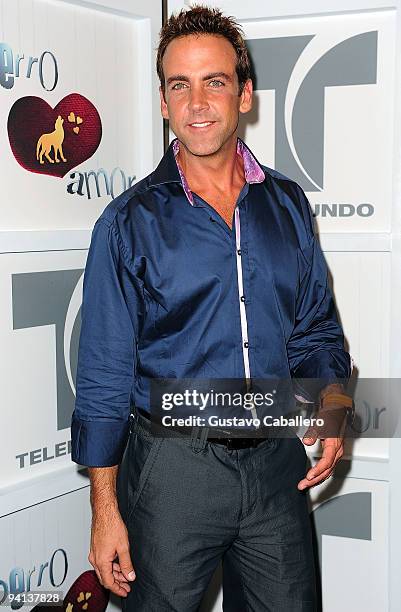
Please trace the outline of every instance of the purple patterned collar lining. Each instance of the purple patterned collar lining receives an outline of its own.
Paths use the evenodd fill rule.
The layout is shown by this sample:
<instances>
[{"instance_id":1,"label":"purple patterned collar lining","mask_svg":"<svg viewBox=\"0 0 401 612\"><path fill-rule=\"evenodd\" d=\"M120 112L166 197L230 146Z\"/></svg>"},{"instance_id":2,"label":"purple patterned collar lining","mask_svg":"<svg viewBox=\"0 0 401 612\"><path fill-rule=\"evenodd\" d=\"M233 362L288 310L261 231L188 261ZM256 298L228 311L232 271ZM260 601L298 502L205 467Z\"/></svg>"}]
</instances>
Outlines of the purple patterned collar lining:
<instances>
[{"instance_id":1,"label":"purple patterned collar lining","mask_svg":"<svg viewBox=\"0 0 401 612\"><path fill-rule=\"evenodd\" d=\"M265 176L264 172L252 154L244 145L242 141L238 138L237 141L237 153L242 156L244 167L245 179L247 183L260 183L265 180ZM180 141L176 138L173 142L173 150L181 180L186 196L192 206L194 203L192 193L186 179L177 157L180 145Z\"/></svg>"}]
</instances>

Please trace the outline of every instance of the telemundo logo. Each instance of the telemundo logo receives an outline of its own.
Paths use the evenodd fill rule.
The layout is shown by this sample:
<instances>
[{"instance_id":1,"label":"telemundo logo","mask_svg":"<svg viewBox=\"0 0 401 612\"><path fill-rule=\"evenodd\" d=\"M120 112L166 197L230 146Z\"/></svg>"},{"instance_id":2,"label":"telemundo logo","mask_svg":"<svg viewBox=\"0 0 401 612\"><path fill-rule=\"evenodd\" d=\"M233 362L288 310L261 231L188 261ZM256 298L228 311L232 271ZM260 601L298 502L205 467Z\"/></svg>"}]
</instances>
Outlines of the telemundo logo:
<instances>
[{"instance_id":1,"label":"telemundo logo","mask_svg":"<svg viewBox=\"0 0 401 612\"><path fill-rule=\"evenodd\" d=\"M369 203L361 203L357 205L346 203L329 203L331 204L324 203L322 204L316 204L312 205L313 212L315 217L336 217L345 218L354 216L365 217L369 217L373 216L375 210L373 205Z\"/></svg>"}]
</instances>

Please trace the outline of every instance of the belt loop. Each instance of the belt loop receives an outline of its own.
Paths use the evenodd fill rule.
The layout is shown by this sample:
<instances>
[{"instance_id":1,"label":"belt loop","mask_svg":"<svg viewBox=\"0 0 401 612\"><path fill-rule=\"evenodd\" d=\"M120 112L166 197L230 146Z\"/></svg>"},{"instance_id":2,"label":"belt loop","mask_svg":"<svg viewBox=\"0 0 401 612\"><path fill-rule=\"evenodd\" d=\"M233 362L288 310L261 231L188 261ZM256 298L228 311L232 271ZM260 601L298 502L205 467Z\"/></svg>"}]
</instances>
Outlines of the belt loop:
<instances>
[{"instance_id":1,"label":"belt loop","mask_svg":"<svg viewBox=\"0 0 401 612\"><path fill-rule=\"evenodd\" d=\"M203 427L198 426L192 427L191 436L191 447L194 452L201 452L205 448L207 441L207 437L209 429L208 427Z\"/></svg>"}]
</instances>

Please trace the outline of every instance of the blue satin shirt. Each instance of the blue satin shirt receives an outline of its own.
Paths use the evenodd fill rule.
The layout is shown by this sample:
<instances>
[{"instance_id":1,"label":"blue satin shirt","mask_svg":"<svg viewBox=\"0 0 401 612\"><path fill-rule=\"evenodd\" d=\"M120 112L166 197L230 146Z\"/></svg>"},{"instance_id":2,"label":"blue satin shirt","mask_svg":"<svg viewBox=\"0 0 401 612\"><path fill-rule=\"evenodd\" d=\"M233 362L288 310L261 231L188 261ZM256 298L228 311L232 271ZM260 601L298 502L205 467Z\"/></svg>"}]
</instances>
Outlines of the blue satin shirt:
<instances>
[{"instance_id":1,"label":"blue satin shirt","mask_svg":"<svg viewBox=\"0 0 401 612\"><path fill-rule=\"evenodd\" d=\"M94 225L84 276L76 387L76 401L72 419L72 461L88 466L113 466L121 461L128 434L131 404L149 411L149 387L151 378L317 378L327 383L350 378L352 358L344 349L344 338L328 283L326 263L314 231L312 212L305 193L295 181L258 162L240 138L236 150L243 158L246 182L237 200L232 229L201 196L190 192L176 157L179 146L177 139L171 144L155 171L110 202Z\"/></svg>"}]
</instances>

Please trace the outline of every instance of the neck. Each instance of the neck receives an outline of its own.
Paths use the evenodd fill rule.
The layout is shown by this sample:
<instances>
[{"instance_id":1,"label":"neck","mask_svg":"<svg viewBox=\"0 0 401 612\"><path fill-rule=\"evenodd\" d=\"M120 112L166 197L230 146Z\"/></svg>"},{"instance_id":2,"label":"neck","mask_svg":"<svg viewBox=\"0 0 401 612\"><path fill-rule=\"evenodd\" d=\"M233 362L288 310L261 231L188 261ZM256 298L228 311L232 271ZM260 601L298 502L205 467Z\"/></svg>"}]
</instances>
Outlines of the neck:
<instances>
[{"instance_id":1,"label":"neck","mask_svg":"<svg viewBox=\"0 0 401 612\"><path fill-rule=\"evenodd\" d=\"M245 181L242 157L237 154L237 137L235 133L216 153L209 155L201 156L193 155L185 146L181 141L178 156L178 160L189 186L191 190L196 192L208 185L212 187L215 186L220 190L226 192L230 192L235 184Z\"/></svg>"}]
</instances>

